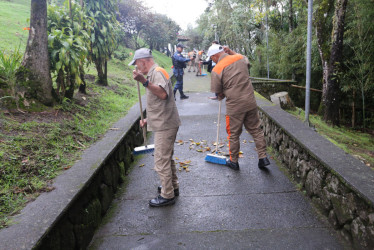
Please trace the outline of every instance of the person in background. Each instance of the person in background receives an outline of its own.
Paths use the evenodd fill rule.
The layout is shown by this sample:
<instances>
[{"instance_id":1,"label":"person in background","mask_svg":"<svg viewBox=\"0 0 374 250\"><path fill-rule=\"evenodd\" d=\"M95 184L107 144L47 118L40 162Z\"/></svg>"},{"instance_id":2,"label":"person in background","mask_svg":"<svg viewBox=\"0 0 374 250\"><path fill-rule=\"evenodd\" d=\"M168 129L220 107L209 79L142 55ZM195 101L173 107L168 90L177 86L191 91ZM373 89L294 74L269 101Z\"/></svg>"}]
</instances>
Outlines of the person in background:
<instances>
[{"instance_id":1,"label":"person in background","mask_svg":"<svg viewBox=\"0 0 374 250\"><path fill-rule=\"evenodd\" d=\"M184 58L182 54L183 50L185 46L183 44L179 43L177 45L177 50L174 54L172 58L173 64L173 73L176 77L177 81L174 88L173 92L174 94L174 98L176 98L176 93L178 89L180 94L180 99L187 99L190 97L186 95L185 95L183 91L183 82L184 68L186 68L186 62L190 61L193 58Z\"/></svg>"},{"instance_id":2,"label":"person in background","mask_svg":"<svg viewBox=\"0 0 374 250\"><path fill-rule=\"evenodd\" d=\"M181 123L178 112L172 92L172 84L169 76L165 69L159 67L154 62L151 50L145 48L141 48L135 52L134 57L129 65L136 65L138 70L133 70L133 78L142 83L146 90L147 100L147 117L144 121L140 121L140 127L147 126L149 131L154 131L154 142L155 146L154 157L154 170L158 173L161 183L158 189L159 195L155 198L149 201L149 205L153 207L158 207L175 204L175 196L179 196L179 182L176 173L176 167L173 159L174 145L178 130Z\"/></svg>"},{"instance_id":3,"label":"person in background","mask_svg":"<svg viewBox=\"0 0 374 250\"><path fill-rule=\"evenodd\" d=\"M239 170L239 161L240 142L239 138L242 132L243 125L253 138L256 146L259 160L258 167L262 170L266 170L266 166L270 164L266 154L266 143L260 121L253 87L249 75L249 69L250 65L247 57L234 52L227 47L215 44L209 48L208 55L216 64L211 75L211 91L217 94L219 101L226 97L226 130L228 135L230 159L227 162L227 166L235 170Z\"/></svg>"},{"instance_id":4,"label":"person in background","mask_svg":"<svg viewBox=\"0 0 374 250\"><path fill-rule=\"evenodd\" d=\"M200 50L202 51L198 51L196 57L195 61L196 59L197 71L196 76L201 76L202 72L201 73L202 57L205 52L204 50Z\"/></svg>"},{"instance_id":5,"label":"person in background","mask_svg":"<svg viewBox=\"0 0 374 250\"><path fill-rule=\"evenodd\" d=\"M188 54L189 58L192 58L191 61L188 62L188 72L191 72L191 67L193 68L193 72L197 71L196 70L196 63L195 65L196 54L194 50L190 51Z\"/></svg>"}]
</instances>

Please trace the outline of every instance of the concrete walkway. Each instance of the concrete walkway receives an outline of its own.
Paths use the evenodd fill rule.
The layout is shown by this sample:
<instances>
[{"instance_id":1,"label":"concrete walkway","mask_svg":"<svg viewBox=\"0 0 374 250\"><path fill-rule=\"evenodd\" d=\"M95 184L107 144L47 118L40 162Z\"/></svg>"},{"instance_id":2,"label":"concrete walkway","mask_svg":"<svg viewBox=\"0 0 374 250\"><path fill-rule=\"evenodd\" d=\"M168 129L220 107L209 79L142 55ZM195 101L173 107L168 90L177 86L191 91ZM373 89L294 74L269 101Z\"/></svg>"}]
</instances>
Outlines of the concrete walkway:
<instances>
[{"instance_id":1,"label":"concrete walkway","mask_svg":"<svg viewBox=\"0 0 374 250\"><path fill-rule=\"evenodd\" d=\"M212 94L204 91L209 90L209 77L195 77L193 73L187 73L185 80L185 90L199 91L199 93L189 93L190 99L181 101L178 94L177 103L182 122L177 138L184 143L175 143L175 152L176 162L191 162L187 172L183 167L178 173L180 181L180 195L175 205L161 208L150 208L147 201L157 196L158 177L153 168L153 156L148 154L139 159L131 172L128 185L114 202L103 224L96 233L91 243L91 249L305 249L345 249L344 245L327 222L316 213L310 203L279 169L273 160L268 172L262 172L257 167L257 156L251 136L244 132L241 138L243 155L240 161L240 171L234 171L224 166L204 162L206 152L199 152L203 143L208 143L202 147L214 147L218 102L208 99ZM226 132L223 125L220 136L225 146L220 150L227 152ZM190 141L202 143L198 147Z\"/></svg>"}]
</instances>

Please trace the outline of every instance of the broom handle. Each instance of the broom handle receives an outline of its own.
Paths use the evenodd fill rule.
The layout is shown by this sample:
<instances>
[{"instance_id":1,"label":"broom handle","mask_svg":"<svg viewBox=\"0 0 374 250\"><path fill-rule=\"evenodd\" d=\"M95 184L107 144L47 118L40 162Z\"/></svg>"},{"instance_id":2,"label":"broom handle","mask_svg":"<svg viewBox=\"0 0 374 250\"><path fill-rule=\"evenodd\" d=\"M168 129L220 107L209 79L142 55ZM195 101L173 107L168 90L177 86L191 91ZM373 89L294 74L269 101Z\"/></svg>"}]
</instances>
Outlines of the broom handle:
<instances>
[{"instance_id":1,"label":"broom handle","mask_svg":"<svg viewBox=\"0 0 374 250\"><path fill-rule=\"evenodd\" d=\"M218 145L219 141L218 143L219 137L220 124L221 110L221 106L222 100L220 100L219 102L219 106L218 121L217 131L216 148L216 155L218 152Z\"/></svg>"},{"instance_id":2,"label":"broom handle","mask_svg":"<svg viewBox=\"0 0 374 250\"><path fill-rule=\"evenodd\" d=\"M140 108L140 112L142 124L144 121L142 105L140 89L140 85L138 80L137 82L138 96ZM147 147L147 145L146 130L144 126L143 125L142 131L143 130L144 146ZM137 68L135 65L135 69L137 72Z\"/></svg>"}]
</instances>

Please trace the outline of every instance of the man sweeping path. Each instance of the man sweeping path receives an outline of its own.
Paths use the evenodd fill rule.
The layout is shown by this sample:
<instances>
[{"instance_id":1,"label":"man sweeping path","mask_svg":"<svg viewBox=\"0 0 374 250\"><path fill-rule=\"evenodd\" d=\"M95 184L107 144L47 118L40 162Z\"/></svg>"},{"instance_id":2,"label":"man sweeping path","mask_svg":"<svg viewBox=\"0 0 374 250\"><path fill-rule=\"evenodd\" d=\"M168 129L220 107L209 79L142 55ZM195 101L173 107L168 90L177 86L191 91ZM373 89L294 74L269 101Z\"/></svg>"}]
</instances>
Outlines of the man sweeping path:
<instances>
[{"instance_id":1,"label":"man sweeping path","mask_svg":"<svg viewBox=\"0 0 374 250\"><path fill-rule=\"evenodd\" d=\"M154 132L154 142L155 146L154 161L154 168L158 174L162 185L157 188L160 193L156 198L149 201L149 205L155 207L170 205L175 203L175 196L179 196L179 185L174 159L173 161L174 144L179 127L181 124L178 112L172 91L172 85L168 73L162 68L155 64L153 58L151 50L145 48L141 48L135 52L134 57L129 65L136 65L138 70L133 70L133 78L142 83L146 89L147 101L147 117L144 122L140 121L140 126L142 127L147 125L147 129Z\"/></svg>"},{"instance_id":2,"label":"man sweeping path","mask_svg":"<svg viewBox=\"0 0 374 250\"><path fill-rule=\"evenodd\" d=\"M238 161L240 149L240 143L239 138L242 132L243 125L252 136L256 145L259 160L258 167L264 170L270 163L266 155L266 144L260 122L253 88L249 76L249 60L244 56L236 53L227 48L224 49L222 45L214 44L209 48L208 55L216 65L212 71L211 78L211 91L217 94L219 101L226 97L226 128L228 135L230 160L227 161L227 166L235 170L239 170L239 165Z\"/></svg>"}]
</instances>

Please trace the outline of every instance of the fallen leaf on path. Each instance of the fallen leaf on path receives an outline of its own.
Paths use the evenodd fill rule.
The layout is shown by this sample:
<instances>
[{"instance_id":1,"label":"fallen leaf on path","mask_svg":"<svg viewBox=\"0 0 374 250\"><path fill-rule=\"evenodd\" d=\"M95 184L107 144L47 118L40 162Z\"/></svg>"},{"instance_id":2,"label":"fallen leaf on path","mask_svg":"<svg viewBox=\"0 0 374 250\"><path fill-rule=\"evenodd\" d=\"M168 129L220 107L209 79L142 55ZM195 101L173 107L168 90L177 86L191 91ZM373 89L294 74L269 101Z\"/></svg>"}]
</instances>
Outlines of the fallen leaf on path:
<instances>
[{"instance_id":1,"label":"fallen leaf on path","mask_svg":"<svg viewBox=\"0 0 374 250\"><path fill-rule=\"evenodd\" d=\"M252 140L249 141L250 143L254 143L254 141Z\"/></svg>"},{"instance_id":2,"label":"fallen leaf on path","mask_svg":"<svg viewBox=\"0 0 374 250\"><path fill-rule=\"evenodd\" d=\"M140 165L138 166L141 167L142 167L146 164L142 164Z\"/></svg>"},{"instance_id":3,"label":"fallen leaf on path","mask_svg":"<svg viewBox=\"0 0 374 250\"><path fill-rule=\"evenodd\" d=\"M243 157L243 152L241 150L239 153L239 158L243 158L244 156Z\"/></svg>"},{"instance_id":4,"label":"fallen leaf on path","mask_svg":"<svg viewBox=\"0 0 374 250\"><path fill-rule=\"evenodd\" d=\"M67 170L71 168L73 166L68 166L64 167L64 170Z\"/></svg>"},{"instance_id":5,"label":"fallen leaf on path","mask_svg":"<svg viewBox=\"0 0 374 250\"><path fill-rule=\"evenodd\" d=\"M175 157L175 160L179 160L179 158L177 157Z\"/></svg>"},{"instance_id":6,"label":"fallen leaf on path","mask_svg":"<svg viewBox=\"0 0 374 250\"><path fill-rule=\"evenodd\" d=\"M247 143L247 140L243 140L243 143Z\"/></svg>"}]
</instances>

